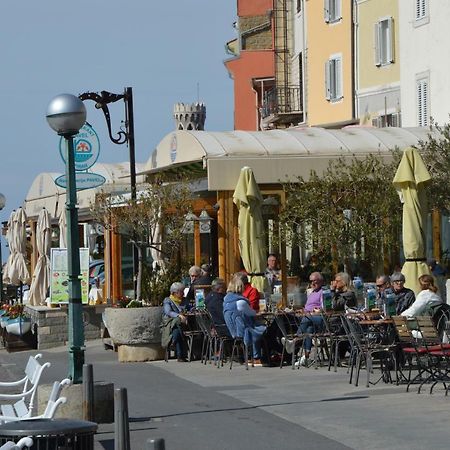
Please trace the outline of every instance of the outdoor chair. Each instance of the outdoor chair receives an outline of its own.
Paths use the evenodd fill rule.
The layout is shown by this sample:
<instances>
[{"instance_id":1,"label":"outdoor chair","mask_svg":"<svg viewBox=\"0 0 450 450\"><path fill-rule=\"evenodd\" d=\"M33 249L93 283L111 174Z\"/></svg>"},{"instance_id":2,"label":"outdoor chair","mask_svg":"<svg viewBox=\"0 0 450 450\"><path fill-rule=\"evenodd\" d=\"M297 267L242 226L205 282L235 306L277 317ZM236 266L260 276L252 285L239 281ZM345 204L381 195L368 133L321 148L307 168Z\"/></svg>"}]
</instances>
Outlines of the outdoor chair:
<instances>
[{"instance_id":1,"label":"outdoor chair","mask_svg":"<svg viewBox=\"0 0 450 450\"><path fill-rule=\"evenodd\" d=\"M59 382L54 382L45 410L41 415L32 416L32 411L23 399L13 404L1 405L0 423L14 422L24 420L49 419L53 418L60 404L66 403L66 398L60 396L63 387L71 385L71 380L66 378Z\"/></svg>"},{"instance_id":2,"label":"outdoor chair","mask_svg":"<svg viewBox=\"0 0 450 450\"><path fill-rule=\"evenodd\" d=\"M300 323L298 319L294 313L287 313L281 310L276 312L275 317L275 321L277 325L281 332L283 339L282 338L283 345L281 358L280 363L280 368L284 367L283 366L284 359L286 352L287 341L294 341L294 347L292 351L291 362L291 366L293 370L295 367L295 360L298 349L302 341L297 334L298 328ZM301 352L304 350L302 348Z\"/></svg>"},{"instance_id":3,"label":"outdoor chair","mask_svg":"<svg viewBox=\"0 0 450 450\"><path fill-rule=\"evenodd\" d=\"M24 404L28 403L26 408L29 413L29 417L32 416L35 405L35 398L38 386L44 369L50 367L51 364L48 362L41 365L38 360L43 356L39 353L33 357L30 357L25 368L25 376L19 380L11 382L0 382L0 389L5 388L9 390L12 388L22 389L20 393L0 393L0 400L9 400L7 401L17 400L17 403ZM3 407L9 405L0 405L0 409L4 415Z\"/></svg>"},{"instance_id":4,"label":"outdoor chair","mask_svg":"<svg viewBox=\"0 0 450 450\"><path fill-rule=\"evenodd\" d=\"M330 343L328 363L328 371L330 371L333 363L334 368L334 372L337 372L337 367L340 362L339 359L339 344L346 342L350 342L344 326L342 320L341 315L330 316L329 314L322 314L323 319L326 332Z\"/></svg>"},{"instance_id":5,"label":"outdoor chair","mask_svg":"<svg viewBox=\"0 0 450 450\"><path fill-rule=\"evenodd\" d=\"M203 334L197 323L196 316L197 313L190 313L186 315L187 323L183 327L183 334L187 342L187 360L190 362L192 359L195 340L198 338L202 338Z\"/></svg>"},{"instance_id":6,"label":"outdoor chair","mask_svg":"<svg viewBox=\"0 0 450 450\"><path fill-rule=\"evenodd\" d=\"M425 350L423 353L425 363L423 372L427 372L427 377L422 379L417 392L420 393L422 386L426 383L431 382L430 391L430 395L435 387L440 381L443 385L447 396L448 392L448 384L450 381L449 375L450 359L450 344L442 343L438 332L432 320L431 316L416 316L418 340L419 338L421 345Z\"/></svg>"},{"instance_id":7,"label":"outdoor chair","mask_svg":"<svg viewBox=\"0 0 450 450\"><path fill-rule=\"evenodd\" d=\"M215 331L214 350L216 363L218 368L223 367L226 354L225 350L229 343L231 348L235 340L231 336L227 327L225 323L222 325L215 325Z\"/></svg>"},{"instance_id":8,"label":"outdoor chair","mask_svg":"<svg viewBox=\"0 0 450 450\"><path fill-rule=\"evenodd\" d=\"M197 324L203 335L202 345L201 352L201 362L205 364L212 361L215 345L215 341L216 335L212 318L209 312L205 309L206 310L200 310L196 312L196 318Z\"/></svg>"},{"instance_id":9,"label":"outdoor chair","mask_svg":"<svg viewBox=\"0 0 450 450\"><path fill-rule=\"evenodd\" d=\"M392 381L390 373L390 369L392 360L392 350L394 346L389 344L385 345L376 343L371 343L368 339L363 329L357 320L344 315L351 341L355 352L356 360L354 363L355 375L355 386L358 386L360 369L365 366L367 376L366 387L377 383L381 380L388 382ZM373 365L374 361L379 361L381 373L380 378L374 382L370 382L370 374L373 373Z\"/></svg>"},{"instance_id":10,"label":"outdoor chair","mask_svg":"<svg viewBox=\"0 0 450 450\"><path fill-rule=\"evenodd\" d=\"M8 441L0 447L0 450L21 450L26 448L30 449L33 445L33 441L31 437L25 437L20 439L17 443L11 442L13 441Z\"/></svg>"}]
</instances>

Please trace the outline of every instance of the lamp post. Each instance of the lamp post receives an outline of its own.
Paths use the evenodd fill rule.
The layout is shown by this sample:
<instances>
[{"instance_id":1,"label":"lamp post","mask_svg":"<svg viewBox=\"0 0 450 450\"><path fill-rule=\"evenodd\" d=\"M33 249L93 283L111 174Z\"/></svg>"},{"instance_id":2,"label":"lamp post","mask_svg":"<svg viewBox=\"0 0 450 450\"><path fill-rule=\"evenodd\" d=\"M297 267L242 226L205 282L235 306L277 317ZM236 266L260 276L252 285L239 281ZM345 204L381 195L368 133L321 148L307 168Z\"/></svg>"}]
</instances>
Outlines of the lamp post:
<instances>
[{"instance_id":1,"label":"lamp post","mask_svg":"<svg viewBox=\"0 0 450 450\"><path fill-rule=\"evenodd\" d=\"M2 244L1 239L2 241L1 234L2 234L0 231L0 302L4 301L3 300L3 271L2 252L2 248L1 246ZM1 193L0 194L0 212L4 208L6 204L6 200L5 196Z\"/></svg>"},{"instance_id":2,"label":"lamp post","mask_svg":"<svg viewBox=\"0 0 450 450\"><path fill-rule=\"evenodd\" d=\"M123 94L117 94L106 91L101 91L100 94L93 92L87 92L79 95L79 100L91 100L95 101L95 108L103 111L107 126L110 140L114 143L119 145L127 143L129 148L130 181L131 195L132 201L136 200L136 173L135 150L134 127L133 96L131 87L126 87ZM117 137L114 137L112 133L110 116L108 104L116 102L120 100L124 100L125 108L125 131L122 130L117 133ZM135 299L137 294L136 285L136 275L138 264L138 248L133 244L133 274L135 293ZM136 241L135 236L132 241Z\"/></svg>"},{"instance_id":3,"label":"lamp post","mask_svg":"<svg viewBox=\"0 0 450 450\"><path fill-rule=\"evenodd\" d=\"M82 380L82 373L84 361L84 327L82 315L79 246L78 221L75 169L73 136L77 134L86 121L86 110L82 101L76 96L69 94L62 94L52 99L48 107L46 118L51 128L65 138L67 144L66 163L66 180L67 184L66 195L67 248L68 260L69 320L68 336L69 340L69 376L75 384L80 384Z\"/></svg>"}]
</instances>

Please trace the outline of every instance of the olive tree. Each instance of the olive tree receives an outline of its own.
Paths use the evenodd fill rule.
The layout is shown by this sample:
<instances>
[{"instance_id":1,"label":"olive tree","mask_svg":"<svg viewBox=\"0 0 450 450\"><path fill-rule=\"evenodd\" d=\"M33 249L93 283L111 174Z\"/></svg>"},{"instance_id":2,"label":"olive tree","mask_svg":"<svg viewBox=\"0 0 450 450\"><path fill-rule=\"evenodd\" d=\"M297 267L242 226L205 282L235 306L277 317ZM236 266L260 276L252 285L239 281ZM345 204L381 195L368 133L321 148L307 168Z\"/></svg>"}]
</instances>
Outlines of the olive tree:
<instances>
[{"instance_id":1,"label":"olive tree","mask_svg":"<svg viewBox=\"0 0 450 450\"><path fill-rule=\"evenodd\" d=\"M106 229L111 229L125 237L137 250L139 263L137 272L136 289L136 299L141 300L143 289L142 282L144 274L143 256L145 249L151 249L153 257L153 267L147 275L146 293L150 302L155 304L160 302L164 289L166 294L170 277L173 282L174 272L178 264L178 252L183 239L183 232L185 225L185 216L191 209L191 194L188 184L182 180L167 182L161 177L152 180L140 188L135 199L126 198L122 195L103 193L97 196L95 204L91 206L91 212L94 218L104 225Z\"/></svg>"},{"instance_id":2,"label":"olive tree","mask_svg":"<svg viewBox=\"0 0 450 450\"><path fill-rule=\"evenodd\" d=\"M372 154L363 157L341 158L331 161L322 175L313 170L307 180L301 177L294 181L283 184L286 195L286 204L280 215L280 222L286 242L311 248L317 262L323 268L331 271L332 262L343 265L345 269L354 274L360 264L369 264L372 269L379 270L383 267L383 255L398 248L398 239L402 214L402 207L392 181L400 159L400 152L396 150L390 162L386 162L380 155Z\"/></svg>"}]
</instances>

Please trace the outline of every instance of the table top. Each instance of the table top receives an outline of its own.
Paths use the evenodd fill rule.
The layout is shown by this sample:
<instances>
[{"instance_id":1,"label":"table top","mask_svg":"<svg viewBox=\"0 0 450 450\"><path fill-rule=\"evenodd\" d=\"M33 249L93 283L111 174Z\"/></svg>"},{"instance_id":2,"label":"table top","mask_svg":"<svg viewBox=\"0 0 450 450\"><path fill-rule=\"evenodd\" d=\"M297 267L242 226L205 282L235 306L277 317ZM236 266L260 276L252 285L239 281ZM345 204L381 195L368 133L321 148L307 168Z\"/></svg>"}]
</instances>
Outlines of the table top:
<instances>
[{"instance_id":1,"label":"table top","mask_svg":"<svg viewBox=\"0 0 450 450\"><path fill-rule=\"evenodd\" d=\"M0 425L0 436L18 436L41 435L57 435L96 432L98 427L96 423L87 421L67 419L32 419L28 420L23 420L15 422L10 422Z\"/></svg>"},{"instance_id":2,"label":"table top","mask_svg":"<svg viewBox=\"0 0 450 450\"><path fill-rule=\"evenodd\" d=\"M394 323L393 319L364 319L359 321L359 323L362 325L387 325L392 324Z\"/></svg>"}]
</instances>

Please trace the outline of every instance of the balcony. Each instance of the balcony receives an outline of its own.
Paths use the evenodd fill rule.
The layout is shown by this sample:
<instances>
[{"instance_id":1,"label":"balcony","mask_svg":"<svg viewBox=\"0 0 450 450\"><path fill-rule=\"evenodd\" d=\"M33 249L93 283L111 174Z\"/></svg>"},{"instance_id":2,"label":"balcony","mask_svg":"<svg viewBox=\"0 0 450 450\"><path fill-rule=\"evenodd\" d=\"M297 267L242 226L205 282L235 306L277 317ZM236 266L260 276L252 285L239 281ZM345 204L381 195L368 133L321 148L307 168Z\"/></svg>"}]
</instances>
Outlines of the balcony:
<instances>
[{"instance_id":1,"label":"balcony","mask_svg":"<svg viewBox=\"0 0 450 450\"><path fill-rule=\"evenodd\" d=\"M286 126L292 123L296 124L303 121L303 101L302 88L299 86L292 86L290 87L275 87L265 92L263 96L263 103L260 111L261 113L261 122L262 128L270 128L271 126L282 125Z\"/></svg>"}]
</instances>

